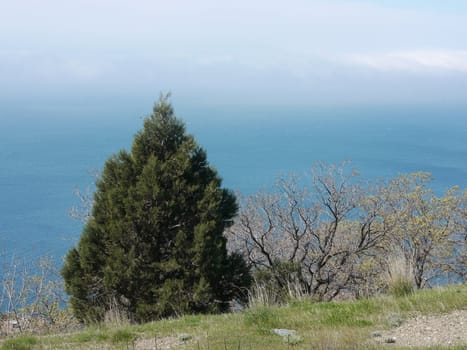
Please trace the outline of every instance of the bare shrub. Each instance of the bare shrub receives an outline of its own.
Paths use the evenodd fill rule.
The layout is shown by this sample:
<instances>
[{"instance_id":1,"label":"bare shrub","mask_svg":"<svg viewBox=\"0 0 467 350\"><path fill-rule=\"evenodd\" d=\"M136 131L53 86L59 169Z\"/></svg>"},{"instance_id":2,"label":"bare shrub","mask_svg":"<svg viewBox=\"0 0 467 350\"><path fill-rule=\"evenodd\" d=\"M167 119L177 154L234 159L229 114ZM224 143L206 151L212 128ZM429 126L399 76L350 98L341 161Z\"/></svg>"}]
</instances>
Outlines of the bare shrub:
<instances>
[{"instance_id":1,"label":"bare shrub","mask_svg":"<svg viewBox=\"0 0 467 350\"><path fill-rule=\"evenodd\" d=\"M91 218L92 214L92 208L94 204L94 193L95 183L100 176L100 170L88 170L89 175L93 177L93 181L92 185L87 186L83 191L78 188L74 189L73 193L78 200L78 205L73 206L70 211L70 217L75 220L85 223Z\"/></svg>"},{"instance_id":2,"label":"bare shrub","mask_svg":"<svg viewBox=\"0 0 467 350\"><path fill-rule=\"evenodd\" d=\"M1 292L0 307L3 314L2 333L8 334L13 333L34 332L38 333L64 329L75 326L76 322L66 307L67 298L63 288L63 284L57 268L53 259L49 257L40 257L35 260L11 256L7 259L5 254L1 268L2 278L0 288Z\"/></svg>"},{"instance_id":3,"label":"bare shrub","mask_svg":"<svg viewBox=\"0 0 467 350\"><path fill-rule=\"evenodd\" d=\"M310 295L320 300L331 300L344 291L349 291L365 277L360 269L366 259L377 256L382 246L388 227L383 215L384 205L379 188L375 186L363 187L358 181L358 174L345 164L341 167L318 164L314 169L310 188L302 184L298 177L280 178L271 192L262 192L242 199L240 213L234 225L227 233L230 249L242 252L254 268L262 274L266 273L268 282L274 284L278 291L287 290L289 285L299 286L299 293Z\"/></svg>"},{"instance_id":4,"label":"bare shrub","mask_svg":"<svg viewBox=\"0 0 467 350\"><path fill-rule=\"evenodd\" d=\"M257 283L267 290L276 290L276 299L283 300L287 296L290 285L297 287L293 292L298 295L308 295L320 300L330 300L341 294L365 297L390 289L400 289L400 293L408 292L414 287L419 288L449 281L465 281L467 274L467 191L461 194L456 186L450 189L442 196L437 196L429 187L432 177L427 173L414 173L372 183L362 183L357 173L346 162L341 166L321 164L315 165L311 178L307 182L296 176L280 177L272 189L241 198L241 208L235 223L226 234L230 250L241 252L255 270ZM404 271L395 271L396 265L404 266ZM399 252L396 258L393 254L395 250Z\"/></svg>"}]
</instances>

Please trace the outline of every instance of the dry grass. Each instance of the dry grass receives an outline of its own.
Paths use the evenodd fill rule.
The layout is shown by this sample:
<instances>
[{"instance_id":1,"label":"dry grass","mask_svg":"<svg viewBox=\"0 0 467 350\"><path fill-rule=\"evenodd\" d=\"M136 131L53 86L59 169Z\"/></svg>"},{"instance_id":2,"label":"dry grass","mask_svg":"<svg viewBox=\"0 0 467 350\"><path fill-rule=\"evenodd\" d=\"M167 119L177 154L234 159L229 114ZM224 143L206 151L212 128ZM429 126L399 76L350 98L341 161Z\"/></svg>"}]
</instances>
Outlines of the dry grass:
<instances>
[{"instance_id":1,"label":"dry grass","mask_svg":"<svg viewBox=\"0 0 467 350\"><path fill-rule=\"evenodd\" d=\"M395 296L402 296L410 294L414 291L414 280L413 269L411 265L404 256L400 253L395 253L392 257L388 259L388 269L384 277L384 281L386 286L389 293Z\"/></svg>"}]
</instances>

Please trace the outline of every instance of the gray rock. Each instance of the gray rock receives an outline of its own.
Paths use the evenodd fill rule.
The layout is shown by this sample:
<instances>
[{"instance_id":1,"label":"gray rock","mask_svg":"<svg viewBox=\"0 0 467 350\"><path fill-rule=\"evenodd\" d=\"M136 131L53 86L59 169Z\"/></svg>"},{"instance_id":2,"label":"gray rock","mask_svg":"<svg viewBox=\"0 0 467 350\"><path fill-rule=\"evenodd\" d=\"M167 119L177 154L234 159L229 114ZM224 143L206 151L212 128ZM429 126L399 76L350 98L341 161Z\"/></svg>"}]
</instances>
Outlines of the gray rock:
<instances>
[{"instance_id":1,"label":"gray rock","mask_svg":"<svg viewBox=\"0 0 467 350\"><path fill-rule=\"evenodd\" d=\"M184 333L182 333L178 335L179 342L180 341L185 342L189 341L192 337L190 334Z\"/></svg>"},{"instance_id":2,"label":"gray rock","mask_svg":"<svg viewBox=\"0 0 467 350\"><path fill-rule=\"evenodd\" d=\"M296 335L297 331L288 329L272 329L272 332L277 335L283 337L291 336L292 335Z\"/></svg>"}]
</instances>

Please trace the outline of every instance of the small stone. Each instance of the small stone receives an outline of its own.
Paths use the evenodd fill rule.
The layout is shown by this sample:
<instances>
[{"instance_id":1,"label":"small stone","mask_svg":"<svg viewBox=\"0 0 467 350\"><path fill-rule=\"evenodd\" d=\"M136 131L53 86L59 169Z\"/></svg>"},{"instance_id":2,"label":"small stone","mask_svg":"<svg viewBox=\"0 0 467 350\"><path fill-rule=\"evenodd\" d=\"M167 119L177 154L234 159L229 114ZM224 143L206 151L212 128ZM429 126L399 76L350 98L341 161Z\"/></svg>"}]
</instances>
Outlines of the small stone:
<instances>
[{"instance_id":1,"label":"small stone","mask_svg":"<svg viewBox=\"0 0 467 350\"><path fill-rule=\"evenodd\" d=\"M396 343L396 339L393 337L389 337L391 338L387 338L383 341L386 343L391 344Z\"/></svg>"},{"instance_id":2,"label":"small stone","mask_svg":"<svg viewBox=\"0 0 467 350\"><path fill-rule=\"evenodd\" d=\"M178 335L178 339L183 342L185 342L191 339L192 338L190 334L184 333L182 333Z\"/></svg>"},{"instance_id":3,"label":"small stone","mask_svg":"<svg viewBox=\"0 0 467 350\"><path fill-rule=\"evenodd\" d=\"M372 337L377 338L375 337L380 337L382 336L381 332L375 331L376 332L372 332L371 335Z\"/></svg>"},{"instance_id":4,"label":"small stone","mask_svg":"<svg viewBox=\"0 0 467 350\"><path fill-rule=\"evenodd\" d=\"M291 335L295 335L297 332L298 331L287 329L272 329L272 331L273 333L282 337L286 337Z\"/></svg>"}]
</instances>

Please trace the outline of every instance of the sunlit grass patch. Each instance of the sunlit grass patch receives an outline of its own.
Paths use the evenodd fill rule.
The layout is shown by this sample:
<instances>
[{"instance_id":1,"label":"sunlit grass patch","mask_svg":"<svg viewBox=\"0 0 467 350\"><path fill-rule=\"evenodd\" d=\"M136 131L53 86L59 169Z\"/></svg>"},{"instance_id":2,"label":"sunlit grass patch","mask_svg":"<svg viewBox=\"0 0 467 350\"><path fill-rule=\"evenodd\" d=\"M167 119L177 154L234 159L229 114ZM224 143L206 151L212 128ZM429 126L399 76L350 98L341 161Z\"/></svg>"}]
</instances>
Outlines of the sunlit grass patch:
<instances>
[{"instance_id":1,"label":"sunlit grass patch","mask_svg":"<svg viewBox=\"0 0 467 350\"><path fill-rule=\"evenodd\" d=\"M21 335L14 338L9 339L3 342L3 343L0 348L2 350L31 350L39 343L38 339L34 336L28 335Z\"/></svg>"}]
</instances>

